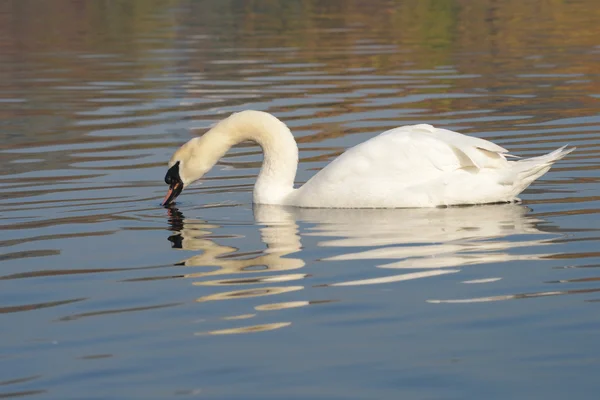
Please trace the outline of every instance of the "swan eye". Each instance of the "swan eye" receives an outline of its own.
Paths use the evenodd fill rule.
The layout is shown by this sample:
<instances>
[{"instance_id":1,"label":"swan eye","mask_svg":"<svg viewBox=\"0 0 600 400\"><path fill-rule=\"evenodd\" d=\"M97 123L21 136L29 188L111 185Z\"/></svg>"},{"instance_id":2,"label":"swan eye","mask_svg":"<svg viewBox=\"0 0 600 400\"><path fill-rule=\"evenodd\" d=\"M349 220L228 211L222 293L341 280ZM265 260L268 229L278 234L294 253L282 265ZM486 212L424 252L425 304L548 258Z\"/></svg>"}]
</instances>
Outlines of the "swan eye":
<instances>
[{"instance_id":1,"label":"swan eye","mask_svg":"<svg viewBox=\"0 0 600 400\"><path fill-rule=\"evenodd\" d=\"M177 161L167 172L164 179L166 184L170 185L174 182L180 181L181 180L179 174L179 161Z\"/></svg>"}]
</instances>

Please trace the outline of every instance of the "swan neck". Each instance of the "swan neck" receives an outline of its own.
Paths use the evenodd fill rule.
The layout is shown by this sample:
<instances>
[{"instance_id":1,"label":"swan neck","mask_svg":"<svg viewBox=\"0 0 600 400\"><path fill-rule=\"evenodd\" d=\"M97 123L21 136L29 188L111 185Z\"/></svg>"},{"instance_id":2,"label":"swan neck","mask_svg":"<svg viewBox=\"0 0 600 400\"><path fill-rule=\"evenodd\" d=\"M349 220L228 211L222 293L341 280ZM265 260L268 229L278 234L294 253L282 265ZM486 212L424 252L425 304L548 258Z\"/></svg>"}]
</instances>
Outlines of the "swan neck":
<instances>
[{"instance_id":1,"label":"swan neck","mask_svg":"<svg viewBox=\"0 0 600 400\"><path fill-rule=\"evenodd\" d=\"M230 146L246 141L252 141L258 144L263 150L263 161L260 172L254 187L253 200L255 204L286 204L293 189L298 162L298 150L297 145L291 132L285 124L275 117L268 113L255 111L244 111L233 115L216 125L211 131L223 133L227 136Z\"/></svg>"}]
</instances>

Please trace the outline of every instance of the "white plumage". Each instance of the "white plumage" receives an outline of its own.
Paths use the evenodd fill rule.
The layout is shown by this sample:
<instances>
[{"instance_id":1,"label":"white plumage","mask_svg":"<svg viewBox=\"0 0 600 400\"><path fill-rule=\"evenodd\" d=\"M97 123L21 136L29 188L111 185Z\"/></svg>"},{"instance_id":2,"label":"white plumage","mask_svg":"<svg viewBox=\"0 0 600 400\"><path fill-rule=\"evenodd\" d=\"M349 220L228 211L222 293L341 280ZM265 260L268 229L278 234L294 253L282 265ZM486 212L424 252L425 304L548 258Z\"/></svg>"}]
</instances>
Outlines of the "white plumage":
<instances>
[{"instance_id":1,"label":"white plumage","mask_svg":"<svg viewBox=\"0 0 600 400\"><path fill-rule=\"evenodd\" d=\"M548 171L552 164L574 150L563 147L543 156L513 161L507 159L507 150L486 140L423 124L392 129L347 150L298 189L292 189L298 161L298 150L292 135L287 126L270 114L256 111L244 111L233 115L218 124L201 137L193 139L178 150L170 161L169 166L180 163L179 170L184 187L203 176L225 153L231 146L245 140L256 141L264 150L264 162L254 190L254 203L326 208L378 208L431 207L516 201L520 193L536 179Z\"/></svg>"}]
</instances>

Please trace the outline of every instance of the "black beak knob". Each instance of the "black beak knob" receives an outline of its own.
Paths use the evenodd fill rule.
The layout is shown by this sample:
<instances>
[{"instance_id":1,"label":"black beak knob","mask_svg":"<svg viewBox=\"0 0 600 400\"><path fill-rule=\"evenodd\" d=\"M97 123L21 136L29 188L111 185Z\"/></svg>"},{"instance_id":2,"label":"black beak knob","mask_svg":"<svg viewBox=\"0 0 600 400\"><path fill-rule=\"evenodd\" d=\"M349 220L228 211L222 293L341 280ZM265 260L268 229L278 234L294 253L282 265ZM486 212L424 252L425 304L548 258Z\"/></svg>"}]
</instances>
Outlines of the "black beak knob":
<instances>
[{"instance_id":1,"label":"black beak knob","mask_svg":"<svg viewBox=\"0 0 600 400\"><path fill-rule=\"evenodd\" d=\"M177 161L167 172L164 179L166 184L171 185L172 183L180 180L179 175L179 161Z\"/></svg>"}]
</instances>

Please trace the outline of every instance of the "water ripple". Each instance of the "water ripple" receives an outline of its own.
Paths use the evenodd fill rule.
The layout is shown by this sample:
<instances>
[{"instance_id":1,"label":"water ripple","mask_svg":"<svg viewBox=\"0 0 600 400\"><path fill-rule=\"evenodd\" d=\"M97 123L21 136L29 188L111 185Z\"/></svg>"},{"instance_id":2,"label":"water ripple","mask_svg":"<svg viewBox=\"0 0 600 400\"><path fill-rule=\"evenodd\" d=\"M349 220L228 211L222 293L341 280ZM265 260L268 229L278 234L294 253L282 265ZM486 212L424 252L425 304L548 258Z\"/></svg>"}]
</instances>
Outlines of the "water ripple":
<instances>
[{"instance_id":1,"label":"water ripple","mask_svg":"<svg viewBox=\"0 0 600 400\"><path fill-rule=\"evenodd\" d=\"M221 2L153 1L69 2L60 6L25 0L0 3L0 146L1 162L0 269L2 332L0 397L118 398L200 394L220 398L289 398L290 389L300 397L379 398L490 397L491 391L510 397L589 397L599 389L593 373L599 276L600 168L597 5L590 0L570 2L472 2L357 2ZM423 210L317 210L251 206L252 187L262 161L261 147L247 142L234 147L199 184L186 189L175 209L161 209L166 163L175 148L231 113L245 109L270 111L289 125L299 145L300 162L296 182L301 184L346 149L385 130L406 124L429 123L493 141L521 156L538 155L568 143L578 148L522 194L524 204Z\"/></svg>"}]
</instances>

